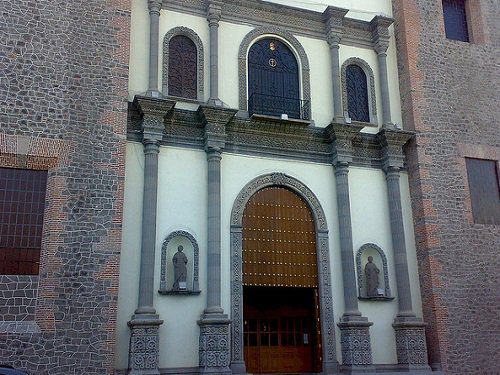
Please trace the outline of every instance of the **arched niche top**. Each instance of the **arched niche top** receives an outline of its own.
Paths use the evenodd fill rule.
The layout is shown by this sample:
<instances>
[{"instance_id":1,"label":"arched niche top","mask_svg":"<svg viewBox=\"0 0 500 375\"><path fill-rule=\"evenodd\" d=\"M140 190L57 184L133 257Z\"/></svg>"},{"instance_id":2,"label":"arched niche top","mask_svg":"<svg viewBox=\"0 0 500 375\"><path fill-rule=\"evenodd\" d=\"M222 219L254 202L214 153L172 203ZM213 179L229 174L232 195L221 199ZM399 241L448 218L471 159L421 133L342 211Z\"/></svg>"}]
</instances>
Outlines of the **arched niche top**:
<instances>
[{"instance_id":1,"label":"arched niche top","mask_svg":"<svg viewBox=\"0 0 500 375\"><path fill-rule=\"evenodd\" d=\"M163 62L162 89L164 94L168 96L168 81L169 59L170 52L169 51L169 44L171 39L176 36L181 35L185 36L192 40L196 47L197 51L197 100L202 102L204 99L204 55L203 42L196 32L184 26L171 28L165 35L163 41Z\"/></svg>"},{"instance_id":2,"label":"arched niche top","mask_svg":"<svg viewBox=\"0 0 500 375\"><path fill-rule=\"evenodd\" d=\"M351 57L344 61L341 68L342 99L343 108L346 112L348 109L347 84L346 76L346 72L347 66L352 65L356 65L360 67L364 72L367 78L368 82L368 100L370 116L370 124L377 124L377 109L376 102L375 85L375 81L374 74L372 69L368 63L362 59L357 57Z\"/></svg>"},{"instance_id":3,"label":"arched niche top","mask_svg":"<svg viewBox=\"0 0 500 375\"><path fill-rule=\"evenodd\" d=\"M275 36L280 38L291 47L297 54L299 64L302 78L301 97L310 103L311 98L310 91L310 81L309 62L304 49L300 42L289 32L277 26L261 26L250 31L243 39L239 47L238 60L239 86L239 110L247 111L247 96L248 92L247 83L248 78L247 63L247 53L252 43L264 36Z\"/></svg>"},{"instance_id":4,"label":"arched niche top","mask_svg":"<svg viewBox=\"0 0 500 375\"><path fill-rule=\"evenodd\" d=\"M359 248L356 255L356 262L357 274L359 297L363 299L392 299L389 283L388 270L387 258L383 250L377 245L373 243L366 243ZM384 295L376 297L368 297L366 293L364 282L364 269L362 263L362 258L364 253L371 251L378 253L379 258L382 263L382 269L384 285Z\"/></svg>"},{"instance_id":5,"label":"arched niche top","mask_svg":"<svg viewBox=\"0 0 500 375\"><path fill-rule=\"evenodd\" d=\"M199 285L199 247L195 238L189 232L182 230L178 230L170 233L163 242L161 252L161 266L160 285L159 294L200 294ZM181 293L171 291L167 286L167 255L168 245L173 239L179 237L184 237L191 243L193 250L193 275L192 290Z\"/></svg>"},{"instance_id":6,"label":"arched niche top","mask_svg":"<svg viewBox=\"0 0 500 375\"><path fill-rule=\"evenodd\" d=\"M301 182L295 178L282 173L270 173L256 178L251 181L241 190L234 203L231 216L231 225L234 227L242 227L243 215L244 210L248 201L255 193L263 188L271 186L279 186L287 188L299 194L308 204L312 212L314 219L317 232L328 232L326 217L319 201L311 190Z\"/></svg>"}]
</instances>

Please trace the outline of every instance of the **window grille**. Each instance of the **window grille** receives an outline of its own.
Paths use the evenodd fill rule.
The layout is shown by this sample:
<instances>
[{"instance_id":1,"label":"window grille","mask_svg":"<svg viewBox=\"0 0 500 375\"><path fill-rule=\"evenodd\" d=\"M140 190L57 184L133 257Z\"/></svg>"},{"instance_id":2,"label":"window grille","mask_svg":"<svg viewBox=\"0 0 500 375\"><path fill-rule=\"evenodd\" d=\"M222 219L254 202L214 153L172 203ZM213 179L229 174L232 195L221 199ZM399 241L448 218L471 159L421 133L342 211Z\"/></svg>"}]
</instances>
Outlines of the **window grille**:
<instances>
[{"instance_id":1,"label":"window grille","mask_svg":"<svg viewBox=\"0 0 500 375\"><path fill-rule=\"evenodd\" d=\"M0 168L0 274L17 275L23 275L38 274L42 233L43 219L47 179L47 171L42 171Z\"/></svg>"},{"instance_id":2,"label":"window grille","mask_svg":"<svg viewBox=\"0 0 500 375\"><path fill-rule=\"evenodd\" d=\"M370 122L370 116L368 100L368 84L366 75L361 67L354 64L352 64L346 67L346 85L348 109L349 116L353 121Z\"/></svg>"},{"instance_id":3,"label":"window grille","mask_svg":"<svg viewBox=\"0 0 500 375\"><path fill-rule=\"evenodd\" d=\"M197 52L195 44L189 37L182 35L178 35L171 38L169 45L168 80L168 95L192 99L197 99Z\"/></svg>"}]
</instances>

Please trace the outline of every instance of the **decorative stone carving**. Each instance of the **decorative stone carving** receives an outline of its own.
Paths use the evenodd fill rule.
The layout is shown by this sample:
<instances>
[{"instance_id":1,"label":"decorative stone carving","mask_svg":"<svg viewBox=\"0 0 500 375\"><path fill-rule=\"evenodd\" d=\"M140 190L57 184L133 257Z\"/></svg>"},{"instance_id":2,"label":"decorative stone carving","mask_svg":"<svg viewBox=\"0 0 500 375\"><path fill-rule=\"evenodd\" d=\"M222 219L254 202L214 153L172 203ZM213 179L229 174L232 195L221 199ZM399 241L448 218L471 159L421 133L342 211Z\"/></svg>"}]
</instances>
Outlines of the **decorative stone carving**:
<instances>
[{"instance_id":1,"label":"decorative stone carving","mask_svg":"<svg viewBox=\"0 0 500 375\"><path fill-rule=\"evenodd\" d=\"M383 129L376 135L381 147L383 167L386 171L390 168L394 168L399 169L404 167L405 156L403 150L403 146L413 137L415 133L407 131L397 130Z\"/></svg>"},{"instance_id":2,"label":"decorative stone carving","mask_svg":"<svg viewBox=\"0 0 500 375\"><path fill-rule=\"evenodd\" d=\"M298 40L289 32L279 27L273 26L262 26L253 30L246 35L240 45L238 57L239 89L239 109L243 111L247 111L247 95L248 91L247 86L247 55L250 45L258 38L269 34L274 35L284 40L298 55L298 61L300 66L302 78L302 99L311 103L309 62L304 49ZM310 116L312 119L312 115L310 112Z\"/></svg>"},{"instance_id":3,"label":"decorative stone carving","mask_svg":"<svg viewBox=\"0 0 500 375\"><path fill-rule=\"evenodd\" d=\"M316 228L316 236L319 283L323 362L323 367L332 372L339 366L336 357L333 306L331 295L331 277L328 244L328 231L326 219L322 208L312 191L299 181L292 177L282 173L271 173L256 178L248 183L239 193L234 203L231 216L231 298L232 334L231 367L234 373L245 373L245 367L243 359L243 302L242 295L243 291L242 282L242 229L243 211L248 201L258 190L273 185L285 187L294 191L298 194L308 203L313 216Z\"/></svg>"},{"instance_id":4,"label":"decorative stone carving","mask_svg":"<svg viewBox=\"0 0 500 375\"><path fill-rule=\"evenodd\" d=\"M344 325L339 325L341 333L342 363L345 366L370 366L372 362L371 346L368 326L352 328Z\"/></svg>"},{"instance_id":5,"label":"decorative stone carving","mask_svg":"<svg viewBox=\"0 0 500 375\"><path fill-rule=\"evenodd\" d=\"M381 248L375 244L371 243L367 243L360 247L356 255L356 266L359 297L361 299L392 300L391 292L389 284L388 270L387 257ZM379 276L379 288L382 293L371 297L366 290L365 285L366 284L363 266L366 262L369 256L373 256L376 264L381 262L382 266Z\"/></svg>"},{"instance_id":6,"label":"decorative stone carving","mask_svg":"<svg viewBox=\"0 0 500 375\"><path fill-rule=\"evenodd\" d=\"M396 338L396 345L398 364L408 368L409 370L416 371L420 370L424 371L429 370L425 332L425 324L420 321L413 324L408 322L400 324L395 322L393 326L395 330Z\"/></svg>"},{"instance_id":7,"label":"decorative stone carving","mask_svg":"<svg viewBox=\"0 0 500 375\"><path fill-rule=\"evenodd\" d=\"M372 31L373 44L375 51L379 54L385 54L389 45L390 36L388 28L391 26L395 19L381 16L376 16L371 20L370 24Z\"/></svg>"},{"instance_id":8,"label":"decorative stone carving","mask_svg":"<svg viewBox=\"0 0 500 375\"><path fill-rule=\"evenodd\" d=\"M163 242L161 253L161 264L160 287L158 292L161 294L198 294L202 291L199 290L199 247L197 242L193 236L189 232L180 230L170 233ZM171 241L175 239L179 240L181 238L187 239L192 248L192 282L188 281L185 289L177 288L167 283L167 272L168 266L171 266L171 272L173 272L172 264L169 264L168 250L168 246ZM190 273L188 270L188 276Z\"/></svg>"},{"instance_id":9,"label":"decorative stone carving","mask_svg":"<svg viewBox=\"0 0 500 375\"><path fill-rule=\"evenodd\" d=\"M192 30L186 27L180 26L172 29L167 32L163 40L163 72L162 79L163 83L162 85L164 94L168 96L168 80L169 58L169 45L170 41L174 36L181 35L185 36L191 39L195 45L197 50L197 98L200 102L204 101L204 50L201 38Z\"/></svg>"},{"instance_id":10,"label":"decorative stone carving","mask_svg":"<svg viewBox=\"0 0 500 375\"><path fill-rule=\"evenodd\" d=\"M129 350L129 370L128 374L134 375L145 374L159 374L158 368L159 348L159 326L164 322L161 320L157 320L158 316L156 314L155 319L133 319L128 322L131 332Z\"/></svg>"},{"instance_id":11,"label":"decorative stone carving","mask_svg":"<svg viewBox=\"0 0 500 375\"><path fill-rule=\"evenodd\" d=\"M333 156L332 161L334 165L341 162L346 163L351 162L354 151L354 146L353 141L360 136L360 130L364 127L357 124L341 124L333 123L328 126L326 130L333 143Z\"/></svg>"}]
</instances>

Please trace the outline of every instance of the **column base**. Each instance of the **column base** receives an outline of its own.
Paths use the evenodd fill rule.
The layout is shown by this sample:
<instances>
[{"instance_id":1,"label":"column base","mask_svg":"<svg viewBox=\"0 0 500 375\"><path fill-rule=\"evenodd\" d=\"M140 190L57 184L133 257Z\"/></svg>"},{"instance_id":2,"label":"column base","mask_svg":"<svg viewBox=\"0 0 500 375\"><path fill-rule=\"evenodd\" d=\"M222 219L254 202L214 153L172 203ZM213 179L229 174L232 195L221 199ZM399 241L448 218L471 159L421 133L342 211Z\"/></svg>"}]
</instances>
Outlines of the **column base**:
<instances>
[{"instance_id":1,"label":"column base","mask_svg":"<svg viewBox=\"0 0 500 375\"><path fill-rule=\"evenodd\" d=\"M425 327L426 325L421 318L404 316L399 316L394 319L393 327L395 331L396 339L396 346L398 363L398 367L410 372L425 372L431 371L428 361L426 342Z\"/></svg>"},{"instance_id":2,"label":"column base","mask_svg":"<svg viewBox=\"0 0 500 375\"><path fill-rule=\"evenodd\" d=\"M246 366L244 361L240 361L236 362L231 362L230 368L232 372L232 374L246 374Z\"/></svg>"},{"instance_id":3,"label":"column base","mask_svg":"<svg viewBox=\"0 0 500 375\"><path fill-rule=\"evenodd\" d=\"M369 328L373 323L369 322L367 318L359 316L352 316L344 315L339 323L337 324L341 332L342 369L348 373L365 373L373 370L372 363L372 355Z\"/></svg>"},{"instance_id":4,"label":"column base","mask_svg":"<svg viewBox=\"0 0 500 375\"><path fill-rule=\"evenodd\" d=\"M155 314L148 315L144 314L135 314L128 323L131 331L129 349L129 369L128 374L135 375L156 375L160 374L159 369L159 326L164 322Z\"/></svg>"},{"instance_id":5,"label":"column base","mask_svg":"<svg viewBox=\"0 0 500 375\"><path fill-rule=\"evenodd\" d=\"M226 314L216 313L203 313L198 323L200 328L199 345L199 366L200 374L233 374L229 367L230 359L230 348L229 344L230 340L229 327L231 321Z\"/></svg>"}]
</instances>

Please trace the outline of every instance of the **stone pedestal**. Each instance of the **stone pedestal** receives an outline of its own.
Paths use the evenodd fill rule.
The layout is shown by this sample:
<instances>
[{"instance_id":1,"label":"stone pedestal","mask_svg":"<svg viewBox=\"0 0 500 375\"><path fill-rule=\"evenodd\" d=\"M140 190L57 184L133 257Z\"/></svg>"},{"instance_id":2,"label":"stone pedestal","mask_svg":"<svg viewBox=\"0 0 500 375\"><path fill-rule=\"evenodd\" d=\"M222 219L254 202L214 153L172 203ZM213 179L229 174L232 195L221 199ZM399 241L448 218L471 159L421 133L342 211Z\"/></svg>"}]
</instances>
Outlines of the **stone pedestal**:
<instances>
[{"instance_id":1,"label":"stone pedestal","mask_svg":"<svg viewBox=\"0 0 500 375\"><path fill-rule=\"evenodd\" d=\"M159 327L164 321L158 319L158 315L152 315L146 318L136 314L128 324L131 330L129 350L129 370L128 374L133 375L156 375L160 374L158 367L159 357Z\"/></svg>"},{"instance_id":2,"label":"stone pedestal","mask_svg":"<svg viewBox=\"0 0 500 375\"><path fill-rule=\"evenodd\" d=\"M341 365L342 372L349 373L361 373L373 371L371 346L369 328L373 323L368 321L367 318L361 317L348 317L344 316L338 324L341 334L342 367Z\"/></svg>"},{"instance_id":3,"label":"stone pedestal","mask_svg":"<svg viewBox=\"0 0 500 375\"><path fill-rule=\"evenodd\" d=\"M420 318L414 317L396 317L393 326L395 331L398 366L401 370L412 372L426 371L427 372L431 371L428 361L425 331L425 324Z\"/></svg>"},{"instance_id":4,"label":"stone pedestal","mask_svg":"<svg viewBox=\"0 0 500 375\"><path fill-rule=\"evenodd\" d=\"M200 328L199 345L199 366L200 374L233 374L229 367L230 363L230 332L229 328L230 322L226 314L203 314L198 322Z\"/></svg>"}]
</instances>

